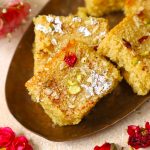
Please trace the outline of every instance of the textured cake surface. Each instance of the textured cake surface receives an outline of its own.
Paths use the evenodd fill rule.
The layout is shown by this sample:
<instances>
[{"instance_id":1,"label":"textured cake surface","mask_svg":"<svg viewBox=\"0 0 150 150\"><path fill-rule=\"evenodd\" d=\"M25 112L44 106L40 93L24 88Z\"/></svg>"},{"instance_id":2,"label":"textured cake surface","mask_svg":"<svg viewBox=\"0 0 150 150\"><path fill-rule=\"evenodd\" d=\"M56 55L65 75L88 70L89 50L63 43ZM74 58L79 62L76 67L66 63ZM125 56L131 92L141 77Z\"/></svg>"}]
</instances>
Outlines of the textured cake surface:
<instances>
[{"instance_id":1,"label":"textured cake surface","mask_svg":"<svg viewBox=\"0 0 150 150\"><path fill-rule=\"evenodd\" d=\"M98 52L103 55L108 57L108 58L116 63L123 71L124 78L125 78L127 82L131 85L134 91L139 95L145 95L149 92L150 88L150 26L148 21L147 23L145 19L144 21L142 16L140 19L140 16L136 15L134 16L129 16L124 19L124 20L111 30L101 44L98 49Z\"/></svg>"},{"instance_id":2,"label":"textured cake surface","mask_svg":"<svg viewBox=\"0 0 150 150\"><path fill-rule=\"evenodd\" d=\"M76 40L72 40L61 50L48 62L44 66L43 71L39 72L30 79L26 84L27 90L28 88L29 93L36 102L39 102L54 123L60 126L77 124L81 121L83 117L89 113L89 112L96 104L101 98L111 92L117 85L121 78L119 71L108 61L104 58L100 56L91 48L84 43Z\"/></svg>"},{"instance_id":3,"label":"textured cake surface","mask_svg":"<svg viewBox=\"0 0 150 150\"><path fill-rule=\"evenodd\" d=\"M102 40L106 35L108 32L108 25L107 20L103 19L104 18L83 17L82 18L73 16L61 17L49 15L50 16L38 16L38 17L34 19L35 28L35 32L34 53L34 62L35 60L34 68L34 72L36 73L41 70L44 64L53 57L56 56L54 55L70 41L68 40L74 39L82 42L86 44L90 47L97 47Z\"/></svg>"},{"instance_id":4,"label":"textured cake surface","mask_svg":"<svg viewBox=\"0 0 150 150\"><path fill-rule=\"evenodd\" d=\"M150 0L126 0L125 5L125 13L127 16L130 15L138 14L140 15L144 14L146 17L150 18Z\"/></svg>"},{"instance_id":5,"label":"textured cake surface","mask_svg":"<svg viewBox=\"0 0 150 150\"><path fill-rule=\"evenodd\" d=\"M86 4L87 11L89 15L98 17L103 15L114 11L123 10L124 6L124 0L85 0L85 4Z\"/></svg>"}]
</instances>

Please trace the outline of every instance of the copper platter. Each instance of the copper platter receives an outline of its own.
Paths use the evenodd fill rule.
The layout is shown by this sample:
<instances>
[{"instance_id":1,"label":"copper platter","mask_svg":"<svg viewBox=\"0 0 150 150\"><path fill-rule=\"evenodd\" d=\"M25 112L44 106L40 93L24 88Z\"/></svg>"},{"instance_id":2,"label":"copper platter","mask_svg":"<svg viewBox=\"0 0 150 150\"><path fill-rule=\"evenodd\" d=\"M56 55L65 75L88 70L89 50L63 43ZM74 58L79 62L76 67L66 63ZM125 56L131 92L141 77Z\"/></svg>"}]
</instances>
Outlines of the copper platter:
<instances>
[{"instance_id":1,"label":"copper platter","mask_svg":"<svg viewBox=\"0 0 150 150\"><path fill-rule=\"evenodd\" d=\"M113 93L102 99L91 112L80 124L73 126L60 127L56 126L54 128L50 118L46 115L41 107L37 104L31 101L31 99L27 92L24 85L27 80L33 75L33 64L32 45L34 38L33 24L31 24L27 31L24 35L17 48L14 56L11 63L8 74L6 84L6 97L8 106L13 116L25 127L31 131L49 140L54 141L64 141L76 139L92 134L107 128L124 118L131 113L149 99L150 95L144 96L138 96L132 92L131 88L127 85L125 81L122 81L119 86L115 89ZM67 15L70 13L75 12L78 6L84 5L82 0L51 0L43 9L40 13L41 14ZM111 27L112 27L116 24L123 18L123 13L114 13L104 17L109 18Z\"/></svg>"}]
</instances>

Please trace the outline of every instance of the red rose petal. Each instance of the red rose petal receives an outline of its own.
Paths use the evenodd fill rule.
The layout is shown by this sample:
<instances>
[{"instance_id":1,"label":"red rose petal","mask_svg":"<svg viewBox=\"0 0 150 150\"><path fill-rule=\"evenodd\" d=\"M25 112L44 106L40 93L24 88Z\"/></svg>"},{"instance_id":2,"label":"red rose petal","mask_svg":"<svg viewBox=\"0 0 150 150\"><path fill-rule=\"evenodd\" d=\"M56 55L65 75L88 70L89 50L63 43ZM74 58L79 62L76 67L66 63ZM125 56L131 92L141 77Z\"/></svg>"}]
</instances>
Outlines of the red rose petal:
<instances>
[{"instance_id":1,"label":"red rose petal","mask_svg":"<svg viewBox=\"0 0 150 150\"><path fill-rule=\"evenodd\" d=\"M145 127L147 130L150 130L150 123L148 122L146 122Z\"/></svg>"},{"instance_id":2,"label":"red rose petal","mask_svg":"<svg viewBox=\"0 0 150 150\"><path fill-rule=\"evenodd\" d=\"M110 143L107 143L103 144L103 145L99 147L100 146L95 146L94 150L111 150L111 144Z\"/></svg>"},{"instance_id":3,"label":"red rose petal","mask_svg":"<svg viewBox=\"0 0 150 150\"><path fill-rule=\"evenodd\" d=\"M23 19L27 19L26 18L29 13L30 7L29 3L22 3L24 4L19 3L19 4L12 5L10 6L6 9L6 13L2 13L2 8L0 8L1 11L0 16L1 24L3 21L3 27L0 28L0 37L4 36L8 33L14 31L15 28L17 27L22 23Z\"/></svg>"},{"instance_id":4,"label":"red rose petal","mask_svg":"<svg viewBox=\"0 0 150 150\"><path fill-rule=\"evenodd\" d=\"M66 65L67 63L69 67L74 67L75 64L77 60L77 58L75 54L72 54L65 56L64 60L66 63Z\"/></svg>"},{"instance_id":5,"label":"red rose petal","mask_svg":"<svg viewBox=\"0 0 150 150\"><path fill-rule=\"evenodd\" d=\"M33 150L33 149L29 143L28 142L27 138L24 136L18 136L20 137L16 137L12 143L7 149L8 150Z\"/></svg>"},{"instance_id":6,"label":"red rose petal","mask_svg":"<svg viewBox=\"0 0 150 150\"><path fill-rule=\"evenodd\" d=\"M99 146L95 146L94 150L100 150L100 147Z\"/></svg>"},{"instance_id":7,"label":"red rose petal","mask_svg":"<svg viewBox=\"0 0 150 150\"><path fill-rule=\"evenodd\" d=\"M138 127L140 126L135 126L133 125L128 127L128 131L127 131L129 135L128 144L129 145L134 148L136 149L141 148L146 148L150 146L150 126L149 122L146 122L145 127L146 128Z\"/></svg>"},{"instance_id":8,"label":"red rose petal","mask_svg":"<svg viewBox=\"0 0 150 150\"><path fill-rule=\"evenodd\" d=\"M4 22L3 21L0 17L0 31L3 27Z\"/></svg>"},{"instance_id":9,"label":"red rose petal","mask_svg":"<svg viewBox=\"0 0 150 150\"><path fill-rule=\"evenodd\" d=\"M140 127L138 126L130 125L132 126L128 126L128 130L127 131L130 136L131 136L139 132L140 131Z\"/></svg>"},{"instance_id":10,"label":"red rose petal","mask_svg":"<svg viewBox=\"0 0 150 150\"><path fill-rule=\"evenodd\" d=\"M10 144L11 146L11 144L13 141L15 137L15 133L13 132L11 128L7 127L3 127L5 128L0 128L0 148L8 147Z\"/></svg>"}]
</instances>

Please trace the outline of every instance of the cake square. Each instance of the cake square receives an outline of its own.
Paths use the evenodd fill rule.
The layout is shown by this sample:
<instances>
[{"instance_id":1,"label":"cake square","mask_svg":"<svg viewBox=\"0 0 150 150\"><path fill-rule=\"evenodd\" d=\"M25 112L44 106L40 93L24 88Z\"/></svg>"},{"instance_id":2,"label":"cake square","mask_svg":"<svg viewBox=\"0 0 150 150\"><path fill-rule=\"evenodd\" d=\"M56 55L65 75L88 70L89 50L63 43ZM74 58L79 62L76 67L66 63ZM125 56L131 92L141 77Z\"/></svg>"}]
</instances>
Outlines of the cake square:
<instances>
[{"instance_id":1,"label":"cake square","mask_svg":"<svg viewBox=\"0 0 150 150\"><path fill-rule=\"evenodd\" d=\"M85 0L86 8L89 15L97 17L102 16L105 14L107 14L111 12L122 10L123 10L124 6L124 0Z\"/></svg>"},{"instance_id":2,"label":"cake square","mask_svg":"<svg viewBox=\"0 0 150 150\"><path fill-rule=\"evenodd\" d=\"M35 65L34 72L35 73L42 70L43 65L53 57L54 57L56 53L66 45L69 41L73 39L78 40L90 46L90 47L94 47L97 48L97 47L101 42L108 32L108 24L107 20L102 18L86 17L82 17L73 16L71 15L66 17L62 16L59 16L50 15L46 16L38 16L38 17L34 19L35 29L35 40L33 48Z\"/></svg>"},{"instance_id":3,"label":"cake square","mask_svg":"<svg viewBox=\"0 0 150 150\"><path fill-rule=\"evenodd\" d=\"M129 16L127 17L115 27L113 28L102 42L98 49L98 53L107 57L118 65L123 71L123 75L127 82L130 84L136 94L141 95L146 95L150 90L150 28L149 23L140 16L139 15L135 15L133 16Z\"/></svg>"},{"instance_id":4,"label":"cake square","mask_svg":"<svg viewBox=\"0 0 150 150\"><path fill-rule=\"evenodd\" d=\"M117 85L121 78L120 74L117 68L112 64L104 58L100 56L94 51L92 47L90 47L84 43L76 40L72 40L62 49L49 61L43 66L43 71L39 72L30 79L26 84L27 90L28 88L29 93L36 102L40 103L44 110L56 125L62 126L69 125L73 125L77 124L81 121L83 117L87 115L89 112L96 104L100 99L112 91Z\"/></svg>"}]
</instances>

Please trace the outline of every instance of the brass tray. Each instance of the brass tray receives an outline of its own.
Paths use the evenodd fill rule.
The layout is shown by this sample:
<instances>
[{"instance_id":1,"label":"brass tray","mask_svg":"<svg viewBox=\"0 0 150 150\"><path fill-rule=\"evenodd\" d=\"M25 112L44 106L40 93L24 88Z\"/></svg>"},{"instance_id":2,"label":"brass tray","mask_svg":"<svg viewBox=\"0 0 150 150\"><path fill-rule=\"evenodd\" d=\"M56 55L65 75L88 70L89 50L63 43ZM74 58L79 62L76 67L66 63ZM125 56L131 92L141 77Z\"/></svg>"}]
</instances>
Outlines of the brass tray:
<instances>
[{"instance_id":1,"label":"brass tray","mask_svg":"<svg viewBox=\"0 0 150 150\"><path fill-rule=\"evenodd\" d=\"M131 88L123 81L114 91L114 92L109 95L101 100L87 117L83 119L83 120L79 125L62 127L57 127L59 126L54 127L52 123L50 118L46 115L41 107L37 104L31 101L31 99L27 92L24 85L27 80L33 75L33 65L32 44L34 39L33 24L31 25L23 37L19 44L17 48L14 56L11 63L8 74L6 84L6 97L8 106L10 111L13 115L23 126L37 134L49 140L56 141L64 141L76 139L92 134L107 128L112 125L124 118L140 106L147 100L150 98L150 95L144 96L138 96L132 92ZM47 14L51 13L57 15L67 15L72 12L75 12L78 6L83 4L83 0L51 0L42 11L40 14ZM110 18L111 28L122 19L122 13L115 13L105 17Z\"/></svg>"}]
</instances>

